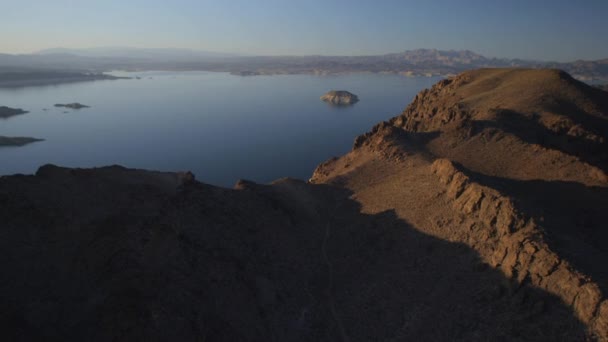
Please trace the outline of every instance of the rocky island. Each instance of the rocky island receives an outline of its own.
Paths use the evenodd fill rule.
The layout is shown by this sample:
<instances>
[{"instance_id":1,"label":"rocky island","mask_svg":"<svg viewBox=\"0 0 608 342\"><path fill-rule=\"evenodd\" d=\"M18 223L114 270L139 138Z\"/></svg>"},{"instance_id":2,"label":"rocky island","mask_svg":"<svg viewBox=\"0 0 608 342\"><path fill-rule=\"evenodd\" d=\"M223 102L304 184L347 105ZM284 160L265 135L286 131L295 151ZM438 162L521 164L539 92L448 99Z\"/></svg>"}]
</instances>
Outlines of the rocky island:
<instances>
[{"instance_id":1,"label":"rocky island","mask_svg":"<svg viewBox=\"0 0 608 342\"><path fill-rule=\"evenodd\" d=\"M29 137L10 137L0 136L0 147L12 146L16 147L19 146L23 146L27 144L35 142L42 141L42 139L38 139Z\"/></svg>"},{"instance_id":2,"label":"rocky island","mask_svg":"<svg viewBox=\"0 0 608 342\"><path fill-rule=\"evenodd\" d=\"M12 108L4 106L0 106L0 119L3 119L11 117L17 115L25 114L29 112L21 109L13 108Z\"/></svg>"},{"instance_id":3,"label":"rocky island","mask_svg":"<svg viewBox=\"0 0 608 342\"><path fill-rule=\"evenodd\" d=\"M164 173L113 166L93 169L70 169L46 164L34 175L0 176L0 265L3 271L0 312L4 340L103 341L503 341L608 341L608 250L608 234L606 230L608 199L608 104L605 93L556 70L486 69L466 72L421 91L401 115L377 125L356 139L351 152L320 164L308 182L285 178L266 185L241 180L230 190L196 181L190 173Z\"/></svg>"},{"instance_id":4,"label":"rocky island","mask_svg":"<svg viewBox=\"0 0 608 342\"><path fill-rule=\"evenodd\" d=\"M78 103L71 103L67 104L57 104L53 105L56 107L60 107L74 109L90 108L90 106L85 105Z\"/></svg>"},{"instance_id":5,"label":"rocky island","mask_svg":"<svg viewBox=\"0 0 608 342\"><path fill-rule=\"evenodd\" d=\"M333 90L328 92L321 97L321 100L333 105L342 106L346 106L351 105L359 101L357 96L347 91L341 90L335 91L337 90Z\"/></svg>"}]
</instances>

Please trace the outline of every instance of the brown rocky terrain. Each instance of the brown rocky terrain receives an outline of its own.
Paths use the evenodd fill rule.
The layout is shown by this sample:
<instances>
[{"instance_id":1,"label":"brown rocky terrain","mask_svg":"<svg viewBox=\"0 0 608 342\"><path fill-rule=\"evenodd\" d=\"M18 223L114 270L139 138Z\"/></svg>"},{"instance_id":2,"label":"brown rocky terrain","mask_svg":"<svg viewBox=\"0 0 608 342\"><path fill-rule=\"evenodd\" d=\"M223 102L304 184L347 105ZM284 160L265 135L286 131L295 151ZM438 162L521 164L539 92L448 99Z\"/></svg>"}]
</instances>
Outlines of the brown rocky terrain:
<instances>
[{"instance_id":1,"label":"brown rocky terrain","mask_svg":"<svg viewBox=\"0 0 608 342\"><path fill-rule=\"evenodd\" d=\"M0 287L0 320L5 340L288 341L608 341L606 218L608 180L606 174L607 93L580 83L562 72L553 70L486 70L467 72L421 92L403 114L357 138L352 152L319 165L309 183L285 178L265 186L241 180L232 190L196 182L190 173L163 173L126 169L116 166L97 169L68 169L47 165L31 176L17 175L0 178L0 259L4 272Z\"/></svg>"},{"instance_id":2,"label":"brown rocky terrain","mask_svg":"<svg viewBox=\"0 0 608 342\"><path fill-rule=\"evenodd\" d=\"M607 175L608 99L606 93L577 81L560 70L484 69L465 73L440 82L430 89L421 92L401 115L375 127L371 132L357 138L352 152L342 158L326 162L317 169L311 182L337 184L351 190L366 214L395 210L398 217L413 223L416 228L440 239L463 243L477 251L485 262L522 286L540 288L559 297L600 340L608 339L608 303L604 298L608 282L607 263L608 181Z\"/></svg>"}]
</instances>

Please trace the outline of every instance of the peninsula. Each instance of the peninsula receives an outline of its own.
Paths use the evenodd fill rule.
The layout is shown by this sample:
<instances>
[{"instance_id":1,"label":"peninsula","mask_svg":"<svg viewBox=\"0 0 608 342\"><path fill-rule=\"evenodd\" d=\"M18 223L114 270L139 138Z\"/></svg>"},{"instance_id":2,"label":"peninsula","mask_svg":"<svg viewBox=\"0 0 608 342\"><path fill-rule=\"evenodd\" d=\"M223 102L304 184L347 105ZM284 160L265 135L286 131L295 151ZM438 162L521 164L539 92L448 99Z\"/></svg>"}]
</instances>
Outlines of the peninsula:
<instances>
[{"instance_id":1,"label":"peninsula","mask_svg":"<svg viewBox=\"0 0 608 342\"><path fill-rule=\"evenodd\" d=\"M127 77L119 77L110 75L103 73L98 73L78 72L74 71L57 69L49 70L24 69L20 68L4 67L1 65L2 59L0 55L0 88L15 88L31 86L37 86L80 82L104 80L113 80L124 79Z\"/></svg>"},{"instance_id":2,"label":"peninsula","mask_svg":"<svg viewBox=\"0 0 608 342\"><path fill-rule=\"evenodd\" d=\"M15 146L13 147L23 146L34 142L43 141L43 139L40 139L28 137L10 137L0 136L0 147Z\"/></svg>"},{"instance_id":3,"label":"peninsula","mask_svg":"<svg viewBox=\"0 0 608 342\"><path fill-rule=\"evenodd\" d=\"M14 116L28 113L29 112L22 109L6 107L7 106L0 106L0 119L5 119Z\"/></svg>"}]
</instances>

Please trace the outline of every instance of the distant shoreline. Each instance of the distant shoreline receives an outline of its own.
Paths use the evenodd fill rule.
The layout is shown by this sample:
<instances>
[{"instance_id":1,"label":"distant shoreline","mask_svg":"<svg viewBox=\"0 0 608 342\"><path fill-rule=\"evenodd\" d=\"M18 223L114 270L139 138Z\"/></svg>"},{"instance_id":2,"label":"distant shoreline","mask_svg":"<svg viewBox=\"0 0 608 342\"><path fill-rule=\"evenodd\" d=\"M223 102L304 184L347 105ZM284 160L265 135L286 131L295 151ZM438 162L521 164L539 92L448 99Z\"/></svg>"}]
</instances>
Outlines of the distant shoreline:
<instances>
[{"instance_id":1,"label":"distant shoreline","mask_svg":"<svg viewBox=\"0 0 608 342\"><path fill-rule=\"evenodd\" d=\"M97 75L86 75L75 77L64 77L48 78L32 79L14 80L4 81L0 80L0 88L16 88L34 86L39 86L60 84L73 83L93 81L106 80L131 79L128 77L121 77L104 74L99 74Z\"/></svg>"},{"instance_id":2,"label":"distant shoreline","mask_svg":"<svg viewBox=\"0 0 608 342\"><path fill-rule=\"evenodd\" d=\"M281 70L244 70L242 71L228 71L231 75L244 77L259 76L293 75L331 76L336 76L356 74L366 74L389 75L395 75L414 78L425 78L440 77L445 78L457 75L453 73L422 73L407 71L382 71L360 70L345 70L341 71L321 70L303 70L299 71ZM225 71L216 71L208 70L211 72L227 72Z\"/></svg>"}]
</instances>

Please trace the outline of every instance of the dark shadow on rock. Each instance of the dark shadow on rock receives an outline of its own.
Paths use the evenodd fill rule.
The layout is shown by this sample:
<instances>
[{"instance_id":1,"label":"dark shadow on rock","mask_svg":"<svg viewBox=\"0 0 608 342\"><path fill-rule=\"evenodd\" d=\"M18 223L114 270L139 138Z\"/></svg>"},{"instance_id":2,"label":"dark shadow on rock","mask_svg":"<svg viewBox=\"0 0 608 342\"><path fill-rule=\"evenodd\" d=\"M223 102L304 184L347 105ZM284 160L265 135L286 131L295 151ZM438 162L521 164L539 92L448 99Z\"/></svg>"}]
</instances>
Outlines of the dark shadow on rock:
<instances>
[{"instance_id":1,"label":"dark shadow on rock","mask_svg":"<svg viewBox=\"0 0 608 342\"><path fill-rule=\"evenodd\" d=\"M385 153L392 150L398 149L398 152L407 154L418 153L428 157L434 157L428 150L426 146L432 140L440 136L441 132L437 131L431 132L409 132L395 126L390 122L381 122L373 127L370 131L355 138L353 149L356 149L366 145L377 151Z\"/></svg>"},{"instance_id":2,"label":"dark shadow on rock","mask_svg":"<svg viewBox=\"0 0 608 342\"><path fill-rule=\"evenodd\" d=\"M572 264L577 269L590 276L600 285L603 293L608 293L608 270L606 269L608 250L608 189L600 187L590 187L574 182L532 180L526 181L490 176L475 172L458 165L459 169L477 183L493 188L512 198L518 210L527 216L533 218L544 229L550 248Z\"/></svg>"},{"instance_id":3,"label":"dark shadow on rock","mask_svg":"<svg viewBox=\"0 0 608 342\"><path fill-rule=\"evenodd\" d=\"M584 341L585 328L559 299L543 291L526 285L519 287L483 262L475 251L465 245L444 241L421 233L391 211L367 216L345 189L287 180L268 186L246 183L238 190L221 189L192 181L182 186L176 195L157 187L153 181L126 184L104 176L102 185L94 172L74 171L48 178L24 176L0 178L0 258L4 275L0 287L0 316L3 333L22 341L37 339L51 340L248 341L365 341L387 340L404 341Z\"/></svg>"},{"instance_id":4,"label":"dark shadow on rock","mask_svg":"<svg viewBox=\"0 0 608 342\"><path fill-rule=\"evenodd\" d=\"M583 114L571 116L576 124L582 124L587 128L593 129L593 137L577 136L576 133L570 134L566 131L552 131L539 122L538 116L527 117L520 113L508 110L499 110L496 120L490 121L473 121L473 134L488 128L498 129L513 135L530 144L537 144L549 149L555 149L567 154L575 156L588 163L601 169L605 172L608 172L608 127L608 120L586 114L578 109ZM599 141L600 137L604 141Z\"/></svg>"}]
</instances>

